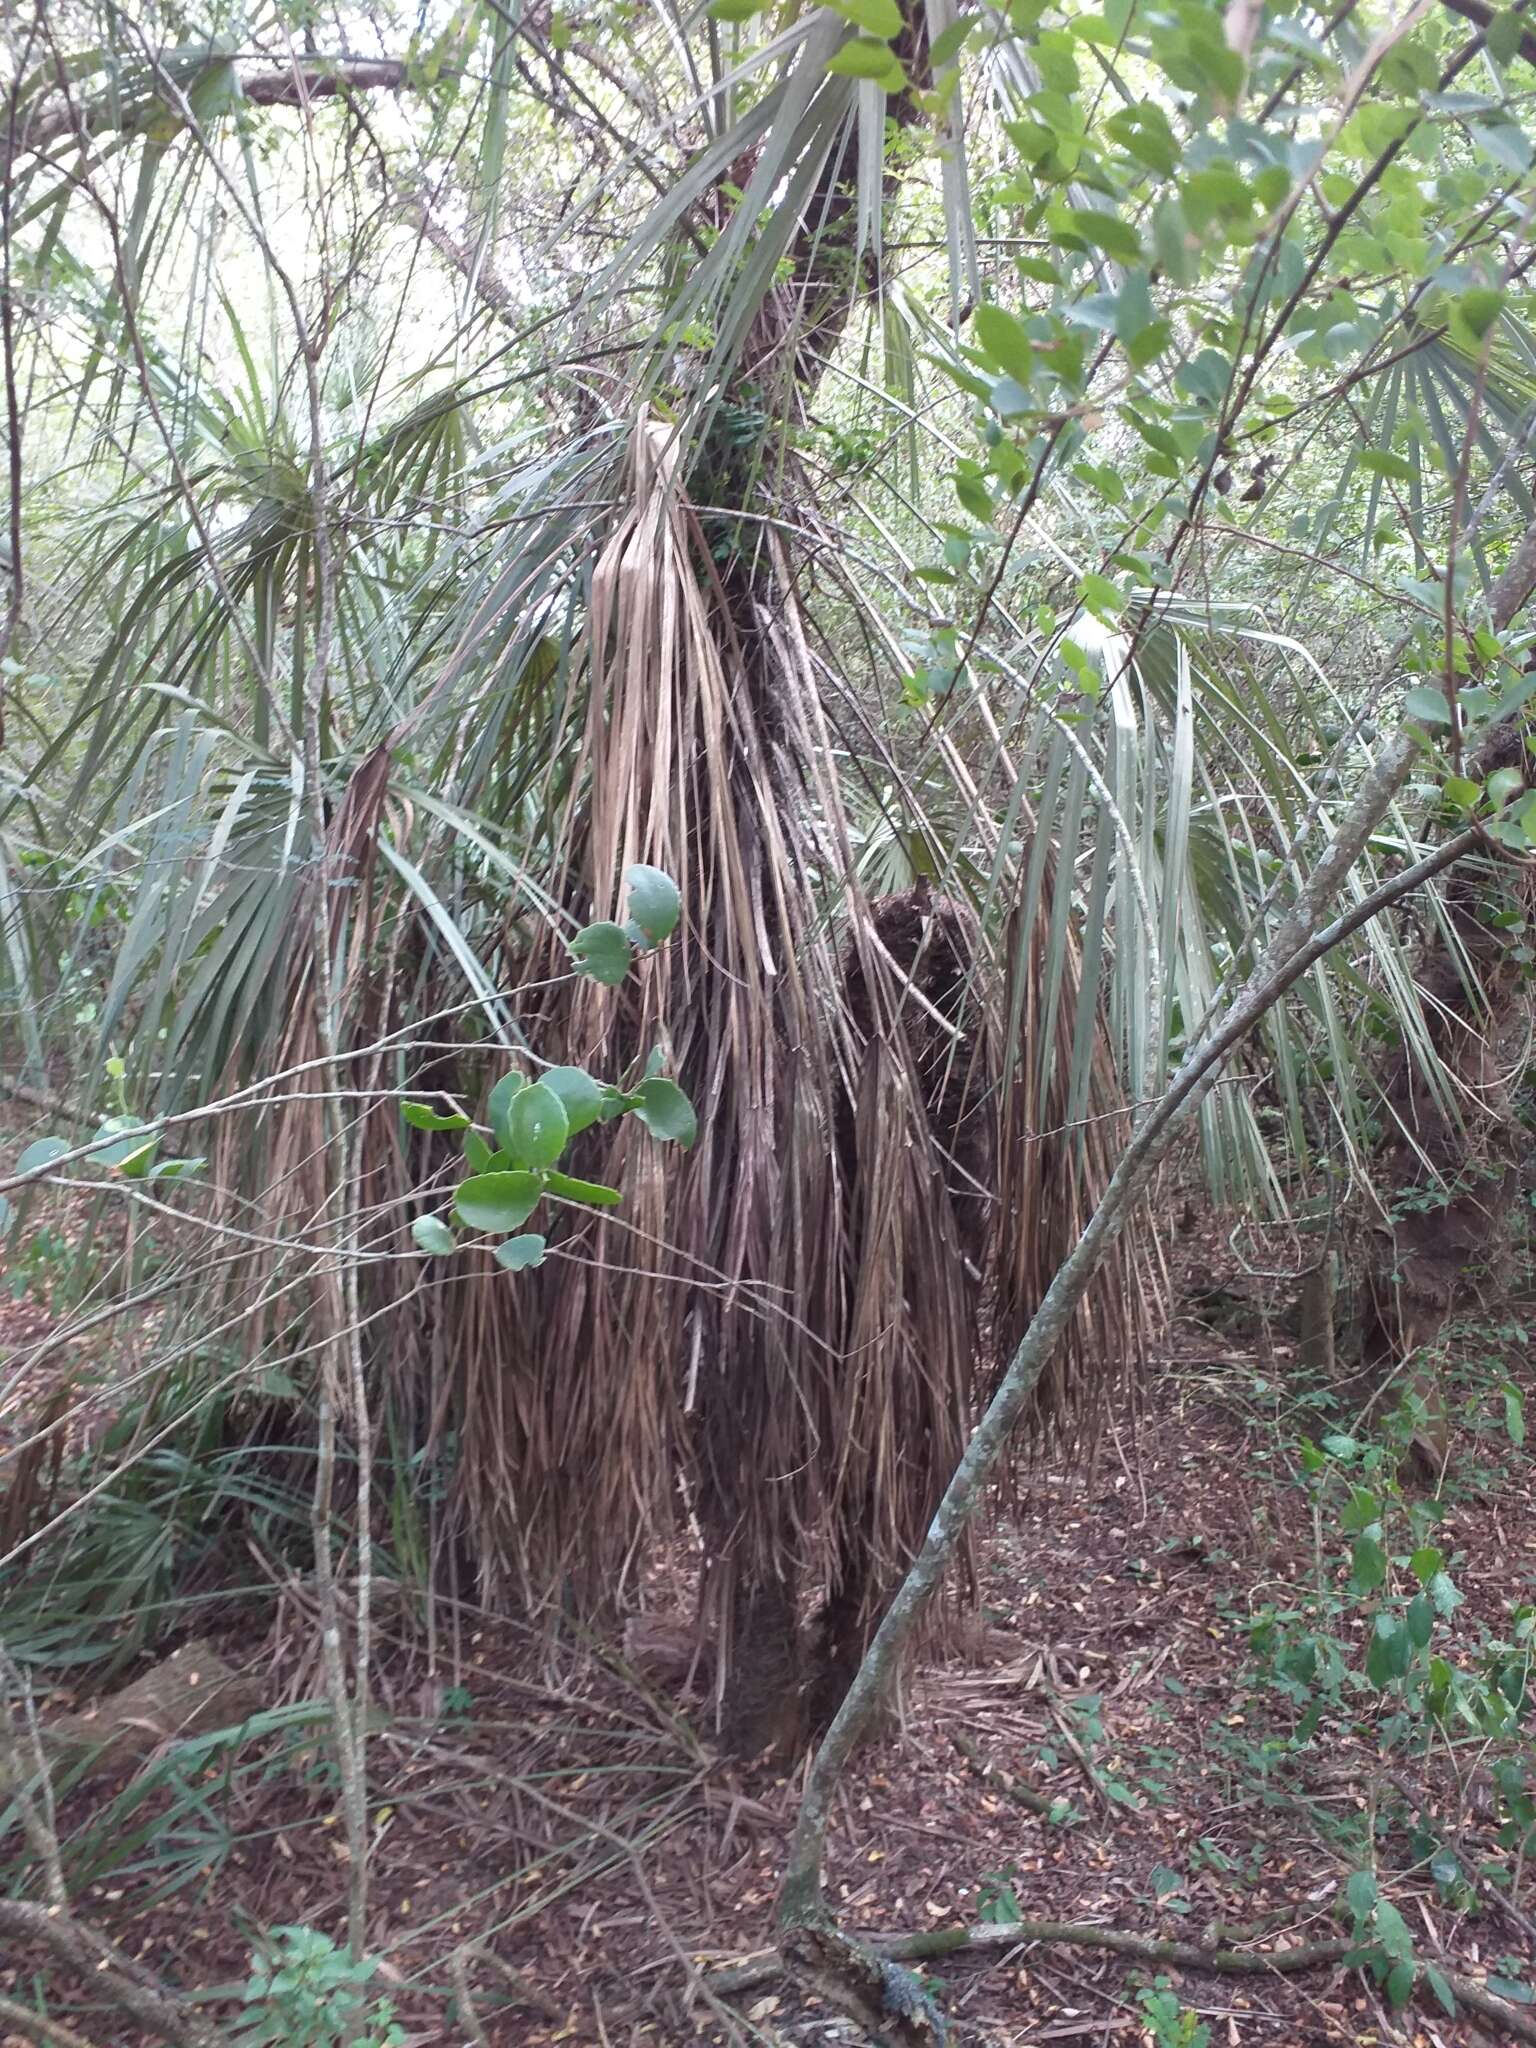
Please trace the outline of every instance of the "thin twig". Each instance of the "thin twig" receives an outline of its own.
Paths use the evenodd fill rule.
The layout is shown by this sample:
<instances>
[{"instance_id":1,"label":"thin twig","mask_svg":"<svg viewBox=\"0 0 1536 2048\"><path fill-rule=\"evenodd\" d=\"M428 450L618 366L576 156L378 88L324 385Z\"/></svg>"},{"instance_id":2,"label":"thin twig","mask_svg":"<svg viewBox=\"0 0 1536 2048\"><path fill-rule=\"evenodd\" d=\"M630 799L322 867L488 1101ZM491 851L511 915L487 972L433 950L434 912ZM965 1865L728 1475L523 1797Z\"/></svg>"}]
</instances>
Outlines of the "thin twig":
<instances>
[{"instance_id":1,"label":"thin twig","mask_svg":"<svg viewBox=\"0 0 1536 2048\"><path fill-rule=\"evenodd\" d=\"M59 2021L31 2011L6 1996L0 1996L0 2021L19 2032L29 2036L43 2048L94 2048L94 2044L76 2030Z\"/></svg>"},{"instance_id":2,"label":"thin twig","mask_svg":"<svg viewBox=\"0 0 1536 2048\"><path fill-rule=\"evenodd\" d=\"M50 1908L66 1910L69 1897L62 1869L62 1855L55 1824L52 1779L43 1750L30 1683L4 1647L0 1644L0 1675L9 1696L0 1700L0 1790L13 1797L26 1835L43 1871ZM11 1695L20 1701L27 1732L26 1755L12 1715Z\"/></svg>"},{"instance_id":3,"label":"thin twig","mask_svg":"<svg viewBox=\"0 0 1536 2048\"><path fill-rule=\"evenodd\" d=\"M977 1777L987 1784L994 1786L1013 1802L1048 1820L1056 1809L1057 1802L1021 1783L1012 1774L997 1770L984 1756L975 1740L962 1730L951 1730L951 1741Z\"/></svg>"},{"instance_id":4,"label":"thin twig","mask_svg":"<svg viewBox=\"0 0 1536 2048\"><path fill-rule=\"evenodd\" d=\"M185 2001L163 1986L109 1938L65 1911L0 1897L0 1935L43 1945L141 2026L175 2048L217 2048L217 2033Z\"/></svg>"}]
</instances>

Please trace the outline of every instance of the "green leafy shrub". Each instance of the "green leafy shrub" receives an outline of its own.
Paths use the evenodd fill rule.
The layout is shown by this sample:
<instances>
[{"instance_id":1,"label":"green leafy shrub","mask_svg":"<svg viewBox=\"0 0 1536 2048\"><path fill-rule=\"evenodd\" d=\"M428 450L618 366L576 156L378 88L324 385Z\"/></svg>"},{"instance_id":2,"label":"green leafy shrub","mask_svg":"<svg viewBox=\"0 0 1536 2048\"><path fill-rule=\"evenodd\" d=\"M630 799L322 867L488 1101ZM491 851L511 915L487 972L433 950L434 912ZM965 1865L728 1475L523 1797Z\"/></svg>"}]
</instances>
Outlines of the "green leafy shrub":
<instances>
[{"instance_id":1,"label":"green leafy shrub","mask_svg":"<svg viewBox=\"0 0 1536 2048\"><path fill-rule=\"evenodd\" d=\"M246 2009L231 2035L240 2048L371 2048L400 2048L406 2037L395 2020L391 2000L369 1997L379 1963L370 1957L355 1961L326 1934L308 1926L277 1926L252 1953L251 1972L242 1994Z\"/></svg>"}]
</instances>

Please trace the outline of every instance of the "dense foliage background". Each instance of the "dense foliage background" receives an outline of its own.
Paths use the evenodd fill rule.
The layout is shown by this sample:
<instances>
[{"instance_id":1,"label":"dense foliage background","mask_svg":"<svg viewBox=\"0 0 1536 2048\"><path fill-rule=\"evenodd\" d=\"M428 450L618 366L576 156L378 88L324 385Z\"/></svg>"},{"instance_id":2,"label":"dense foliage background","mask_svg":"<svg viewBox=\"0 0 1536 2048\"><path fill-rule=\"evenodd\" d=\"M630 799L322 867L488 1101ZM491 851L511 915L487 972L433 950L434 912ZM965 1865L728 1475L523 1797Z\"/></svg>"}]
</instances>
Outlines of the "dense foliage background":
<instances>
[{"instance_id":1,"label":"dense foliage background","mask_svg":"<svg viewBox=\"0 0 1536 2048\"><path fill-rule=\"evenodd\" d=\"M12 11L0 125L0 366L7 442L0 884L10 1361L0 1386L0 1664L15 1733L0 1756L19 1900L39 1875L77 1965L99 1936L68 1906L105 1842L62 1863L25 1701L97 1695L236 1618L279 1645L292 1708L267 1701L219 1768L273 1740L329 1743L350 1878L341 1918L265 1949L253 2028L286 1967L321 2000L251 2040L360 2038L378 1718L475 1611L525 1631L528 1656L618 1641L669 1602L701 1739L742 1760L796 1758L923 1641L963 1642L986 1545L963 1512L1031 1451L1073 1458L1127 1415L1191 1282L1189 1235L1293 1324L1287 1454L1318 1501L1345 1501L1364 1651L1254 1594L1262 1655L1295 1712L1289 1742L1365 1711L1520 1756L1528 1586L1473 1655L1443 1656L1450 1570L1410 1490L1454 1469L1467 1323L1521 1283L1535 796L1527 603L1536 582L1535 35L1518 6L1233 0ZM1476 1995L1419 1954L1384 1892L1349 1892L1350 1938L1391 2005ZM901 2014L851 1977L834 1995L877 2034L933 2039L929 1993ZM1500 1351L1476 1397L1524 1444L1521 1372ZM1499 1782L1520 1917L1529 1765ZM178 2039L195 2021L162 1983L134 2022ZM926 1538L946 1610L897 1592ZM801 1820L824 1835L837 1725ZM983 1407L966 1493L934 1520Z\"/></svg>"}]
</instances>

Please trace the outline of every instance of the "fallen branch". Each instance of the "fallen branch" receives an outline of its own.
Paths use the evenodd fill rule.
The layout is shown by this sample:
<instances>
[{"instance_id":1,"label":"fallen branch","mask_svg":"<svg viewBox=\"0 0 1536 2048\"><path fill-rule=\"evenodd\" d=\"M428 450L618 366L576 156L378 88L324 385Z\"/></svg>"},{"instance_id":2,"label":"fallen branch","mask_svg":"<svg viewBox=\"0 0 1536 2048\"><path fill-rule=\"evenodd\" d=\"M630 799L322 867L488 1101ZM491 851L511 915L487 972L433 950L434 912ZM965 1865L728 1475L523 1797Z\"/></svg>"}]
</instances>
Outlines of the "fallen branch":
<instances>
[{"instance_id":1,"label":"fallen branch","mask_svg":"<svg viewBox=\"0 0 1536 2048\"><path fill-rule=\"evenodd\" d=\"M87 2038L61 2022L33 2012L7 1997L0 1996L0 2021L20 2034L40 2044L40 2048L95 2048Z\"/></svg>"},{"instance_id":2,"label":"fallen branch","mask_svg":"<svg viewBox=\"0 0 1536 2048\"><path fill-rule=\"evenodd\" d=\"M1100 1924L1021 1919L1014 1921L945 1927L897 1937L869 1936L863 1946L883 1960L906 1962L930 1960L964 1951L978 1952L1030 1943L1098 1948L1148 1963L1225 1974L1291 1974L1340 1961L1357 1945L1341 1938L1271 1950L1235 1950L1146 1936ZM783 1973L784 1961L778 1951L769 1949L745 1959L742 1963L707 1975L705 1981L722 1996L750 1989Z\"/></svg>"},{"instance_id":3,"label":"fallen branch","mask_svg":"<svg viewBox=\"0 0 1536 2048\"><path fill-rule=\"evenodd\" d=\"M1437 1969L1459 2002L1500 2026L1509 2037L1525 2043L1536 2044L1536 2020L1503 1999L1488 1991L1485 1986L1437 1962Z\"/></svg>"},{"instance_id":4,"label":"fallen branch","mask_svg":"<svg viewBox=\"0 0 1536 2048\"><path fill-rule=\"evenodd\" d=\"M52 1091L10 1079L0 1078L0 1096L18 1101L54 1117L80 1125L88 1124L90 1119L68 1104L65 1099Z\"/></svg>"},{"instance_id":5,"label":"fallen branch","mask_svg":"<svg viewBox=\"0 0 1536 2048\"><path fill-rule=\"evenodd\" d=\"M0 1897L0 1935L41 1944L146 2030L175 2048L218 2048L215 2030L183 2000L157 1983L150 1973L103 1934L62 1910Z\"/></svg>"},{"instance_id":6,"label":"fallen branch","mask_svg":"<svg viewBox=\"0 0 1536 2048\"><path fill-rule=\"evenodd\" d=\"M300 62L239 76L239 94L251 105L303 108L317 100L355 92L400 91L409 84L409 66L404 59L339 57L307 58ZM81 106L62 96L24 112L12 154L43 156L64 142L112 134L130 136L166 117L167 109L161 100L148 94L137 104L118 91ZM228 62L210 48L208 68Z\"/></svg>"},{"instance_id":7,"label":"fallen branch","mask_svg":"<svg viewBox=\"0 0 1536 2048\"><path fill-rule=\"evenodd\" d=\"M1224 1975L1291 1975L1338 1964L1358 1949L1358 1943L1340 1937L1267 1950L1209 1947L1186 1941L1153 1937L1099 1924L1022 1919L1016 1921L947 1927L896 1937L872 1935L858 1942L819 1930L821 1953L814 1975L822 1976L848 1953L866 1980L870 1965L922 1962L966 1952L981 1953L1031 1943L1095 1948L1155 1966ZM1536 2045L1536 2019L1437 1957L1436 1969L1460 2004L1499 2025L1510 2039ZM786 1972L785 1956L770 1948L725 1969L708 1972L703 1981L717 1996L726 1997L755 1988ZM939 2039L927 2014L920 2009L910 2014L890 2005L874 2018L878 2037L906 2047ZM804 1956L796 1956L796 1976L808 1976Z\"/></svg>"},{"instance_id":8,"label":"fallen branch","mask_svg":"<svg viewBox=\"0 0 1536 2048\"><path fill-rule=\"evenodd\" d=\"M78 1763L72 1784L120 1768L126 1761L142 1762L165 1744L246 1721L266 1704L255 1679L232 1668L201 1638L177 1649L123 1688L82 1711L53 1717L41 1731L42 1746L51 1757Z\"/></svg>"}]
</instances>

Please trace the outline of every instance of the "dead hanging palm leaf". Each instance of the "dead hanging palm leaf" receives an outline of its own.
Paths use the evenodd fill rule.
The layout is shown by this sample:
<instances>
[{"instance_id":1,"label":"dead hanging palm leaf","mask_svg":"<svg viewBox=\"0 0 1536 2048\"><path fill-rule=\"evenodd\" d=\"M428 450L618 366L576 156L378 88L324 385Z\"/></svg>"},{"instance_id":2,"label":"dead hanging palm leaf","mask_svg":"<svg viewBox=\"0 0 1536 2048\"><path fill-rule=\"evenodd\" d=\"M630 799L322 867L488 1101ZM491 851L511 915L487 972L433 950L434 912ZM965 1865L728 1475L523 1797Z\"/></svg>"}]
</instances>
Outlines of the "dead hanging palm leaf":
<instances>
[{"instance_id":1,"label":"dead hanging palm leaf","mask_svg":"<svg viewBox=\"0 0 1536 2048\"><path fill-rule=\"evenodd\" d=\"M699 1143L680 1170L634 1132L603 1126L587 1135L581 1170L624 1189L623 1212L588 1224L566 1258L538 1275L536 1307L488 1274L470 1314L506 1321L500 1378L517 1386L516 1427L501 1427L510 1397L475 1367L465 1482L481 1543L491 1556L515 1556L523 1583L546 1594L565 1583L586 1603L616 1596L638 1551L673 1514L680 1468L710 1554L705 1605L727 1640L747 1583L794 1612L800 1573L816 1561L837 1446L832 1420L842 1277L833 1107L844 1078L836 961L816 897L817 821L826 809L801 696L771 672L781 654L771 621L755 621L756 647L736 632L695 516L679 490L674 430L648 419L635 432L625 510L594 566L585 650L590 699L565 829L570 895L585 915L612 915L620 872L635 861L664 868L680 884L686 928L618 991L588 981L565 986L528 1027L541 1056L619 1075L659 1043L702 1112ZM559 964L542 951L528 963L531 982Z\"/></svg>"},{"instance_id":2,"label":"dead hanging palm leaf","mask_svg":"<svg viewBox=\"0 0 1536 2048\"><path fill-rule=\"evenodd\" d=\"M318 1289L322 1327L341 1327L337 1262L317 1259L306 1248L336 1225L328 1195L326 1103L320 1094L296 1088L288 1097L239 1119L221 1118L212 1129L211 1152L215 1184L234 1193L239 1205L259 1197L260 1241L250 1262L229 1273L229 1284L259 1304L244 1322L242 1340L252 1357L260 1351L271 1329L302 1313L303 1301ZM381 1012L380 989L369 977L379 943L380 898L374 886L379 837L389 791L389 753L380 746L358 763L328 825L326 860L313 863L296 893L293 937L286 953L281 1013L286 1019L274 1051L277 1072L300 1070L317 1061L320 1051L316 973L335 977L348 1043L366 1043ZM325 877L333 888L329 912L330 958L322 964L315 959L306 892L324 885ZM393 1137L393 1121L378 1113L366 1119L375 1144L359 1148L359 1159ZM220 1092L234 1089L244 1080L240 1047ZM252 1186L252 1160L259 1161L259 1180ZM291 1275L291 1299L283 1276Z\"/></svg>"},{"instance_id":3,"label":"dead hanging palm leaf","mask_svg":"<svg viewBox=\"0 0 1536 2048\"><path fill-rule=\"evenodd\" d=\"M994 1234L998 1021L975 914L921 885L856 917L845 969L846 1007L861 1055L856 1087L844 1097L839 1135L847 1203L848 1312L843 1347L846 1411L842 1424L844 1455L834 1502L830 1582L823 1612L811 1718L818 1723L835 1710L890 1593L921 1542L942 1486L964 1447L972 1409L988 1245Z\"/></svg>"},{"instance_id":4,"label":"dead hanging palm leaf","mask_svg":"<svg viewBox=\"0 0 1536 2048\"><path fill-rule=\"evenodd\" d=\"M1015 911L1006 932L997 1181L999 1200L989 1321L994 1377L1004 1370L1054 1274L1076 1243L1110 1178L1131 1126L1105 1032L1092 1005L1084 1005L1079 944L1059 897L1054 849L1044 851L1041 892L1034 917ZM1160 1296L1151 1250L1143 1233L1130 1226L1040 1378L1027 1432L1038 1443L1069 1437L1130 1377Z\"/></svg>"},{"instance_id":5,"label":"dead hanging palm leaf","mask_svg":"<svg viewBox=\"0 0 1536 2048\"><path fill-rule=\"evenodd\" d=\"M1068 1217L1104 1166L1103 1147L1013 1150L1020 1186L998 1179L1001 1106L1055 1113L1057 1098L1003 1085L1003 982L972 912L919 892L872 907L861 900L790 574L772 535L739 558L683 494L676 431L648 418L635 429L624 507L594 565L585 642L587 709L559 838L566 903L581 919L616 915L618 876L636 861L665 869L681 887L684 928L619 988L564 980L526 1024L539 1057L622 1078L657 1044L702 1112L698 1145L680 1166L626 1124L586 1132L577 1171L623 1189L622 1210L587 1220L543 1269L515 1286L491 1267L448 1295L446 1354L461 1361L463 1495L481 1557L537 1604L570 1599L588 1611L617 1600L638 1558L685 1508L704 1541L701 1622L714 1641L727 1737L744 1748L799 1738L805 1711L824 1712L922 1534L963 1442L984 1356L984 1311L1000 1249L1010 1278L997 1298L1016 1314L1038 1269L1019 1265L1013 1238L1035 1239L1060 1191L1042 1180L1042 1160L1069 1178ZM801 1627L809 1605L820 1607L820 1683L805 1692ZM566 964L548 939L524 963L532 987ZM1080 1359L1054 1389L1064 1401L1087 1377ZM1106 1305L1094 1335L1118 1335L1115 1309Z\"/></svg>"}]
</instances>

